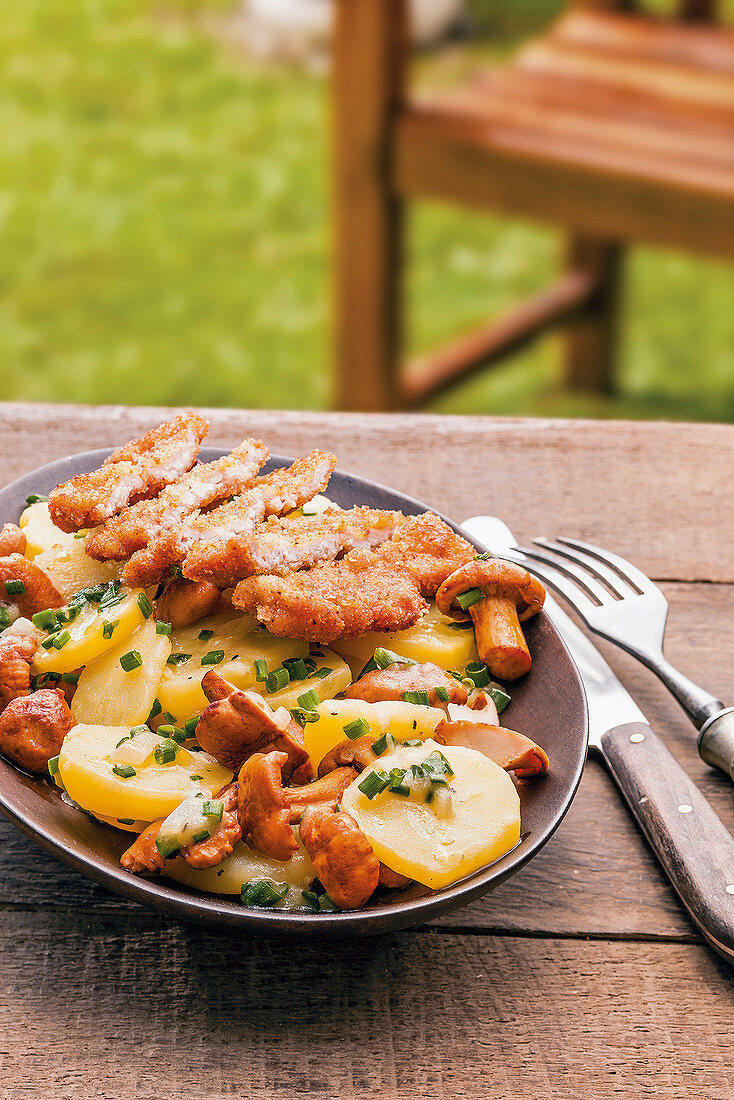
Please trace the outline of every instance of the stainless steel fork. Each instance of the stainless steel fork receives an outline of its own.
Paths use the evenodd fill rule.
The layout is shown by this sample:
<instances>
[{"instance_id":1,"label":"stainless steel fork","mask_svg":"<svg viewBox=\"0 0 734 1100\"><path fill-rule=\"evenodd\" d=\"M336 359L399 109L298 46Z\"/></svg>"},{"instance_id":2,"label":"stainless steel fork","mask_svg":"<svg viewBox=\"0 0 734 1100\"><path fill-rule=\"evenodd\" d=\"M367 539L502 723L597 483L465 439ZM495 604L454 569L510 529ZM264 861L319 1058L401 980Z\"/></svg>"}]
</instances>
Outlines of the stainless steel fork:
<instances>
[{"instance_id":1,"label":"stainless steel fork","mask_svg":"<svg viewBox=\"0 0 734 1100\"><path fill-rule=\"evenodd\" d=\"M721 701L686 677L665 658L663 650L668 604L662 592L643 572L620 556L591 544L573 539L558 537L554 539L536 538L531 546L515 548L527 559L528 567L566 599L593 632L626 650L655 673L676 699L699 731L698 745L700 754L707 763L721 769L734 779L734 707L726 707Z\"/></svg>"}]
</instances>

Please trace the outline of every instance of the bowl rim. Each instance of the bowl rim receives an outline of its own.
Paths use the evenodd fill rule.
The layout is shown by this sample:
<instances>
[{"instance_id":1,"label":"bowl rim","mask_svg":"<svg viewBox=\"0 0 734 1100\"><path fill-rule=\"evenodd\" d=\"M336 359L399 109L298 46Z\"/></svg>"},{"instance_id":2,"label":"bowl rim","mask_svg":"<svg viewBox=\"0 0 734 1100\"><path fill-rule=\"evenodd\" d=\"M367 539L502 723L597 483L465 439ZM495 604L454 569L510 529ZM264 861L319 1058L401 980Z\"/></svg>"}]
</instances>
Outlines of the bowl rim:
<instances>
[{"instance_id":1,"label":"bowl rim","mask_svg":"<svg viewBox=\"0 0 734 1100\"><path fill-rule=\"evenodd\" d=\"M405 928L463 906L493 889L527 864L544 846L563 820L577 791L585 763L588 744L588 712L583 682L567 645L545 613L540 612L547 628L554 634L566 656L578 689L578 701L581 707L580 724L584 732L567 779L566 791L552 819L526 843L523 835L516 846L493 863L444 888L410 899L381 901L373 908L333 913L248 908L240 905L235 896L199 893L172 880L134 876L120 866L110 866L105 857L93 852L82 854L66 836L56 836L24 810L0 783L0 811L22 832L49 853L93 881L126 898L184 920L268 935L290 934L333 937L377 933ZM108 447L67 455L27 473L0 489L0 522L17 522L17 517L3 516L7 509L44 485L56 484L100 464L115 448ZM370 479L337 469L339 482L360 484L399 500L414 514L430 510L481 552L485 547L448 517L415 498ZM228 453L226 448L202 446L198 458L210 461ZM290 464L294 459L273 453L263 469L267 470ZM25 776L15 765L0 756L0 765ZM101 822L93 823L101 829L110 827Z\"/></svg>"}]
</instances>

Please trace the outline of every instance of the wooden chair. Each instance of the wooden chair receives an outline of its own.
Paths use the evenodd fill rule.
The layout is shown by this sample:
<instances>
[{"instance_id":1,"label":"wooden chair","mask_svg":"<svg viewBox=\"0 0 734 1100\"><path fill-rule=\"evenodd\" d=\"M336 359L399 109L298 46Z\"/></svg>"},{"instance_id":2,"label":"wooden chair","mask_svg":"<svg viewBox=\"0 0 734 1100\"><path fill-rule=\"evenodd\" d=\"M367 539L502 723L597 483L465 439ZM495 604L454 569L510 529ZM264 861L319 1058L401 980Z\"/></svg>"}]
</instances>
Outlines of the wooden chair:
<instances>
[{"instance_id":1,"label":"wooden chair","mask_svg":"<svg viewBox=\"0 0 734 1100\"><path fill-rule=\"evenodd\" d=\"M570 387L595 391L610 390L613 374L620 267L626 243L640 241L724 256L734 256L734 32L714 24L713 1L682 0L679 20L664 21L635 14L619 2L583 3L566 12L545 36L528 44L511 63L487 72L471 86L422 100L406 92L406 0L337 0L333 86L337 403L341 409L375 410L414 406L557 324L567 325L565 371ZM569 233L565 271L552 286L478 330L403 366L400 361L402 215L408 199L446 200L554 223Z\"/></svg>"}]
</instances>

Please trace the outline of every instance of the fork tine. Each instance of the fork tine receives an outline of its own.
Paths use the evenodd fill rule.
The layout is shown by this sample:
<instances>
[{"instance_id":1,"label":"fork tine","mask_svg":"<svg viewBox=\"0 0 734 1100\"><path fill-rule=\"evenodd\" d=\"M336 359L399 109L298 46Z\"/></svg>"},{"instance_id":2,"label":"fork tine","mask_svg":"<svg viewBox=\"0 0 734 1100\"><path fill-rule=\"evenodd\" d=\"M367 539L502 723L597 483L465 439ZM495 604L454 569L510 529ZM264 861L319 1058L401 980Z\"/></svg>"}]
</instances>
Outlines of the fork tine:
<instances>
[{"instance_id":1,"label":"fork tine","mask_svg":"<svg viewBox=\"0 0 734 1100\"><path fill-rule=\"evenodd\" d=\"M585 554L569 548L560 540L551 540L543 538L535 538L533 543L551 551L555 554L576 563L598 580L608 587L615 596L620 599L624 599L624 592L619 589L623 587L620 583L620 577L611 569L596 560ZM629 585L633 591L627 595L640 595L636 586Z\"/></svg>"},{"instance_id":2,"label":"fork tine","mask_svg":"<svg viewBox=\"0 0 734 1100\"><path fill-rule=\"evenodd\" d=\"M517 547L524 557L531 571L536 573L541 579L554 588L574 607L583 618L601 606L601 600L597 601L594 594L583 579L578 578L562 563L554 561L547 556L532 548ZM604 594L609 601L608 594Z\"/></svg>"},{"instance_id":3,"label":"fork tine","mask_svg":"<svg viewBox=\"0 0 734 1100\"><path fill-rule=\"evenodd\" d=\"M558 541L566 545L585 552L611 568L624 580L636 587L641 594L659 590L652 580L638 568L622 557L599 547L579 540L562 537L558 537Z\"/></svg>"}]
</instances>

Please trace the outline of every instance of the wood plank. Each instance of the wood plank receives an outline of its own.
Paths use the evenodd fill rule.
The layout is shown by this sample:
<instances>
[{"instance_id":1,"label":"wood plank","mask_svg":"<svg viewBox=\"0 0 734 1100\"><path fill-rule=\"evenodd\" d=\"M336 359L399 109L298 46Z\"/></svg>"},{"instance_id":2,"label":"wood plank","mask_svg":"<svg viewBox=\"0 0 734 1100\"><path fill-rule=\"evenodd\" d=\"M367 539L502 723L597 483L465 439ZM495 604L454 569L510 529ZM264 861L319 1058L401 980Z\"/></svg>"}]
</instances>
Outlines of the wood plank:
<instances>
[{"instance_id":1,"label":"wood plank","mask_svg":"<svg viewBox=\"0 0 734 1100\"><path fill-rule=\"evenodd\" d=\"M317 446L334 449L341 468L391 485L460 520L478 512L499 512L522 540L537 535L567 534L604 545L632 559L652 577L679 580L734 581L734 556L731 551L730 518L733 513L734 426L718 425L504 419L423 415L364 415L269 411L205 410L211 424L210 443L229 447L245 434L260 434L274 451L295 456ZM164 418L166 409L0 404L4 443L2 477L4 482L75 450L118 444ZM674 519L683 512L692 517L682 528Z\"/></svg>"},{"instance_id":2,"label":"wood plank","mask_svg":"<svg viewBox=\"0 0 734 1100\"><path fill-rule=\"evenodd\" d=\"M734 250L734 231L732 178L724 168L683 166L649 158L642 173L638 152L625 154L583 141L523 132L507 127L462 123L428 107L413 106L396 123L395 188L405 197L446 201L540 219L581 233L687 249L728 257Z\"/></svg>"},{"instance_id":3,"label":"wood plank","mask_svg":"<svg viewBox=\"0 0 734 1100\"><path fill-rule=\"evenodd\" d=\"M408 933L340 945L308 943L284 950L283 943L235 938L154 919L45 913L20 928L13 915L0 914L0 1052L3 1096L17 1100L36 1100L40 1092L67 1100L162 1100L196 1094L214 1100L237 1097L403 1098L439 1095L502 1100L542 1096L544 1100L607 1100L610 1094L676 1100L684 1096L719 1098L732 1095L734 1076L727 1040L734 1025L734 1008L726 986L730 975L708 951L698 946L602 943Z\"/></svg>"},{"instance_id":4,"label":"wood plank","mask_svg":"<svg viewBox=\"0 0 734 1100\"><path fill-rule=\"evenodd\" d=\"M389 167L391 122L403 93L405 61L408 52L406 11L403 0L342 0L336 5L332 103L335 290L336 298L335 323L336 407L351 409L388 409L397 406L397 361L400 337L399 287L402 234L402 206L391 188Z\"/></svg>"},{"instance_id":5,"label":"wood plank","mask_svg":"<svg viewBox=\"0 0 734 1100\"><path fill-rule=\"evenodd\" d=\"M577 798L554 838L523 872L487 897L438 921L439 926L475 930L570 936L639 937L684 940L696 938L695 932L602 767L592 760L588 766ZM689 674L728 701L734 700L734 585L664 585L671 604L669 655ZM0 825L0 907L19 909L56 908L69 911L102 911L138 912L137 907L90 883L42 852L4 821ZM697 755L694 730L658 682L626 656L604 646L614 666L639 699L646 713L729 828L734 830L734 802L729 781L707 767ZM717 621L717 658L713 664L707 641L708 623Z\"/></svg>"}]
</instances>

